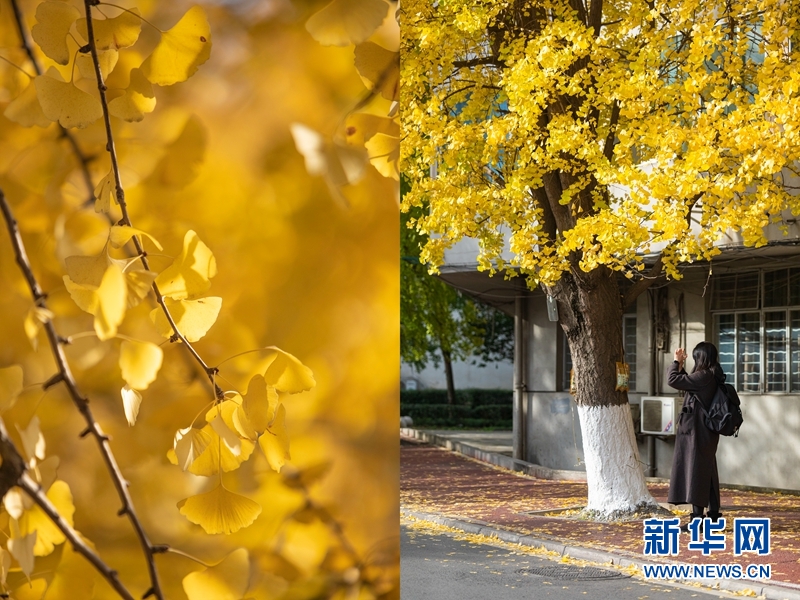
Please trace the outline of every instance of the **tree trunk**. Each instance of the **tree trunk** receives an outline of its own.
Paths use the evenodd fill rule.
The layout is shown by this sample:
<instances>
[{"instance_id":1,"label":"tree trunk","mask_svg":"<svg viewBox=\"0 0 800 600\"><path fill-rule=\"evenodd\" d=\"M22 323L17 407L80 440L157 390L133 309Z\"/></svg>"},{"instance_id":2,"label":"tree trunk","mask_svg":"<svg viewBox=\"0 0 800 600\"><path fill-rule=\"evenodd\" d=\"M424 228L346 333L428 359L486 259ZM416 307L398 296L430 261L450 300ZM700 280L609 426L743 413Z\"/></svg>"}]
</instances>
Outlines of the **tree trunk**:
<instances>
[{"instance_id":1,"label":"tree trunk","mask_svg":"<svg viewBox=\"0 0 800 600\"><path fill-rule=\"evenodd\" d=\"M455 390L452 366L452 360L450 352L444 351L442 351L446 380L448 405L453 406L455 403Z\"/></svg>"},{"instance_id":2,"label":"tree trunk","mask_svg":"<svg viewBox=\"0 0 800 600\"><path fill-rule=\"evenodd\" d=\"M570 348L577 391L576 399L581 428L588 487L587 510L601 518L616 518L643 508L655 509L658 505L647 490L637 446L626 391L616 391L616 361L623 361L622 319L623 309L615 274L607 269L599 268L590 273L565 274L561 281L549 291L557 297L560 321Z\"/></svg>"}]
</instances>

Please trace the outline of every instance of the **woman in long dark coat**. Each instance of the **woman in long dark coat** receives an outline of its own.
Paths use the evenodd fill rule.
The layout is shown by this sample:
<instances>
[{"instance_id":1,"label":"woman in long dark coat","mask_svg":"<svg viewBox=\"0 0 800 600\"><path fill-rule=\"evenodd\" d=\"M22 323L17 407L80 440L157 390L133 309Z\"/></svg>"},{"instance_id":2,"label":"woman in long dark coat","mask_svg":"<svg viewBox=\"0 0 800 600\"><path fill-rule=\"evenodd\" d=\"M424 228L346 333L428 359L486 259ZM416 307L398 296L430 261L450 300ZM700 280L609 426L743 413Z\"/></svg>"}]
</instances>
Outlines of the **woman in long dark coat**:
<instances>
[{"instance_id":1,"label":"woman in long dark coat","mask_svg":"<svg viewBox=\"0 0 800 600\"><path fill-rule=\"evenodd\" d=\"M715 521L721 516L720 510L719 481L716 460L716 451L720 435L708 429L703 420L703 415L697 403L701 402L707 410L710 406L718 386L724 384L725 376L718 362L717 348L709 342L702 342L693 349L694 368L689 375L684 369L685 350L680 348L675 351L674 361L668 369L667 380L670 386L684 392L684 400L677 431L668 498L670 504L692 504L691 519L703 517L704 508L708 508L708 516Z\"/></svg>"}]
</instances>

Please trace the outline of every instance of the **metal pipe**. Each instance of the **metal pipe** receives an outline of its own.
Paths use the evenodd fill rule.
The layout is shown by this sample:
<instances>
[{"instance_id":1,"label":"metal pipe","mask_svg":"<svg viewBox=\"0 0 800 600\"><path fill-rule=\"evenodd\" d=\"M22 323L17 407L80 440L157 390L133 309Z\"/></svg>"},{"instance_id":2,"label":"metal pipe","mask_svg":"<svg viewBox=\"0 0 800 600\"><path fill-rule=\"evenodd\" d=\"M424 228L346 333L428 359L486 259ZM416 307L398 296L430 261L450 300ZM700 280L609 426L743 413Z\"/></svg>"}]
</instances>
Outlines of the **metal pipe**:
<instances>
[{"instance_id":1,"label":"metal pipe","mask_svg":"<svg viewBox=\"0 0 800 600\"><path fill-rule=\"evenodd\" d=\"M513 407L513 458L520 460L526 460L525 451L525 414L526 386L525 375L526 371L525 332L525 320L524 316L525 302L525 296L521 294L515 298L514 332L514 384Z\"/></svg>"}]
</instances>

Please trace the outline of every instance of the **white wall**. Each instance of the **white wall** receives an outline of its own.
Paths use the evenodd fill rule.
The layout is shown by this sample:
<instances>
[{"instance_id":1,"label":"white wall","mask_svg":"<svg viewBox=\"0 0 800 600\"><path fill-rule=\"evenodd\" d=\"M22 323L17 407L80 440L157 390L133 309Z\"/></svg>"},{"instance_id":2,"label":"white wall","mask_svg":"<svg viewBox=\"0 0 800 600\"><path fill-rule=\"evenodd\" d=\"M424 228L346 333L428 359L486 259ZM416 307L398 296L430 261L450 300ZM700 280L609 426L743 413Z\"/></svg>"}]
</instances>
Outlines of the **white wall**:
<instances>
[{"instance_id":1,"label":"white wall","mask_svg":"<svg viewBox=\"0 0 800 600\"><path fill-rule=\"evenodd\" d=\"M455 389L477 388L486 389L513 389L513 363L509 361L487 363L487 367L479 367L468 362L454 361L453 366ZM411 366L406 364L401 364L401 382L405 383L409 380L414 380L418 382L420 388L446 389L446 380L444 368L442 364L437 369L431 364L419 373Z\"/></svg>"}]
</instances>

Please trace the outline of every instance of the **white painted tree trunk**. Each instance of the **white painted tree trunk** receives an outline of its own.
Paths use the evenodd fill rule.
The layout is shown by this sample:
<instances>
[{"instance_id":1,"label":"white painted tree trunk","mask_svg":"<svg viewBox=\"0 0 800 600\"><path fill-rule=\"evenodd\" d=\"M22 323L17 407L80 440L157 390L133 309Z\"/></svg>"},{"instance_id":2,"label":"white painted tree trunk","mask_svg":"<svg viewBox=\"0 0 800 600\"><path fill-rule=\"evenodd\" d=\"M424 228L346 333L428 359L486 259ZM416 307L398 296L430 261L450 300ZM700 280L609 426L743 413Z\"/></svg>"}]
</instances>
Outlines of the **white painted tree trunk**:
<instances>
[{"instance_id":1,"label":"white painted tree trunk","mask_svg":"<svg viewBox=\"0 0 800 600\"><path fill-rule=\"evenodd\" d=\"M645 505L652 508L657 504L647 489L635 437L629 403L619 405L601 406L578 406L587 476L588 490L588 501L586 509L602 517L614 518L622 513L630 512Z\"/></svg>"}]
</instances>

